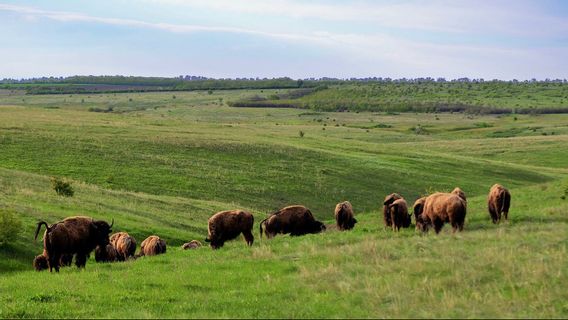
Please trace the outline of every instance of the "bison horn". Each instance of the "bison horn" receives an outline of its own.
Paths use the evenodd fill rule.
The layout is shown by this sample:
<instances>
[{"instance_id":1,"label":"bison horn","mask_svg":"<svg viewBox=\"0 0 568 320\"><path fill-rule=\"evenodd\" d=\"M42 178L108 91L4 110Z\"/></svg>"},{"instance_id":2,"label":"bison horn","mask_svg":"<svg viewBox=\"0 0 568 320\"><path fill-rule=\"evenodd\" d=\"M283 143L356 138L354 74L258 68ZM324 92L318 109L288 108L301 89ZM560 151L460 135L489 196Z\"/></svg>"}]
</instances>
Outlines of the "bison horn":
<instances>
[{"instance_id":1,"label":"bison horn","mask_svg":"<svg viewBox=\"0 0 568 320\"><path fill-rule=\"evenodd\" d=\"M112 221L110 226L108 227L112 228L114 223L114 218L112 218Z\"/></svg>"}]
</instances>

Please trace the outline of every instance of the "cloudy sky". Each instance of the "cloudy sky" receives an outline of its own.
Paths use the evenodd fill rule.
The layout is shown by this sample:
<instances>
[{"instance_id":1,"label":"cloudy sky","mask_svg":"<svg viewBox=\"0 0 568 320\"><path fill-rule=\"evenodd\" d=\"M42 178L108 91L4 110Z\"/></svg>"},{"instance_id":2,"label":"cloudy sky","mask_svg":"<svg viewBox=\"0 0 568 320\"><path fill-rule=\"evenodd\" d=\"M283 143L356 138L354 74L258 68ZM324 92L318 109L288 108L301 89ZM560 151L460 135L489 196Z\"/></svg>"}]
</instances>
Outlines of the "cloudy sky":
<instances>
[{"instance_id":1,"label":"cloudy sky","mask_svg":"<svg viewBox=\"0 0 568 320\"><path fill-rule=\"evenodd\" d=\"M486 0L397 0L344 0L141 0L85 1L69 0L47 1L0 1L0 78L83 75L132 75L155 76L200 75L211 77L271 77L288 76L294 78L321 77L437 77L456 78L463 77L493 79L568 78L568 0Z\"/></svg>"}]
</instances>

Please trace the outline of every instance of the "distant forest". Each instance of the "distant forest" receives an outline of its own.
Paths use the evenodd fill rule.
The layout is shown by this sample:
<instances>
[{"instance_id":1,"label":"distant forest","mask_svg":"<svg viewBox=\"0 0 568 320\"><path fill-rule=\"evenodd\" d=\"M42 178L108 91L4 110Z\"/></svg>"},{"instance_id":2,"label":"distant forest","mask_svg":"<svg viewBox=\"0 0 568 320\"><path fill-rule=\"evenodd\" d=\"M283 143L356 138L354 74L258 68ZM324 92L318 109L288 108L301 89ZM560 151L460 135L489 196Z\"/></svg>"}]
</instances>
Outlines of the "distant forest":
<instances>
[{"instance_id":1,"label":"distant forest","mask_svg":"<svg viewBox=\"0 0 568 320\"><path fill-rule=\"evenodd\" d=\"M283 89L306 88L321 88L329 86L336 86L371 83L378 84L416 84L421 85L425 84L444 83L468 84L491 83L496 85L503 84L567 84L567 79L559 79L539 81L535 79L522 81L514 80L509 81L476 79L463 78L448 80L444 78L408 78L396 79L376 77L342 79L325 77L321 78L292 79L287 77L277 78L249 78L219 79L188 75L171 78L161 77L109 76L83 76L61 77L47 77L23 79L0 79L0 89L23 90L28 94L61 94L84 93L133 92L166 91L217 90L246 89Z\"/></svg>"}]
</instances>

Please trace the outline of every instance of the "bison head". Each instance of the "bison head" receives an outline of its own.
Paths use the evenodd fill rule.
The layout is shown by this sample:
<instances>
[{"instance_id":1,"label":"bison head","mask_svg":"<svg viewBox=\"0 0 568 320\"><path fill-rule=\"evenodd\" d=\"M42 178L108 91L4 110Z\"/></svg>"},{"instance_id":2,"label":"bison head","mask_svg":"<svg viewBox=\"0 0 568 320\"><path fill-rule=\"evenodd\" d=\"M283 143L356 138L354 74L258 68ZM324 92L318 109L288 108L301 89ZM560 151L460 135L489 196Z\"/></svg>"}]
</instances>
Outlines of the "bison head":
<instances>
[{"instance_id":1,"label":"bison head","mask_svg":"<svg viewBox=\"0 0 568 320\"><path fill-rule=\"evenodd\" d=\"M33 265L36 271L40 271L48 269L48 261L45 255L39 255L34 258Z\"/></svg>"},{"instance_id":2,"label":"bison head","mask_svg":"<svg viewBox=\"0 0 568 320\"><path fill-rule=\"evenodd\" d=\"M101 246L105 246L110 243L109 239L109 235L112 231L112 227L114 223L114 219L110 225L105 221L101 220L98 221L93 221L92 226L92 228L94 232L96 244Z\"/></svg>"},{"instance_id":3,"label":"bison head","mask_svg":"<svg viewBox=\"0 0 568 320\"><path fill-rule=\"evenodd\" d=\"M319 233L327 230L325 224L319 221L314 221L312 224L311 229L311 233Z\"/></svg>"}]
</instances>

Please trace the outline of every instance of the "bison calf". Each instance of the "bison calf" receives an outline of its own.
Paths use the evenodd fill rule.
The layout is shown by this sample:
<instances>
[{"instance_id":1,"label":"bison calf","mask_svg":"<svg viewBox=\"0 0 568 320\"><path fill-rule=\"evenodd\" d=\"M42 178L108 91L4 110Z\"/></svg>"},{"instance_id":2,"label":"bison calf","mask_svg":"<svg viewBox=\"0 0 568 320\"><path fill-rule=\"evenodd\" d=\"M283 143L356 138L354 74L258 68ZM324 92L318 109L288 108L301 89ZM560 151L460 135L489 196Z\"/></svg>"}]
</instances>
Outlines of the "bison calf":
<instances>
[{"instance_id":1,"label":"bison calf","mask_svg":"<svg viewBox=\"0 0 568 320\"><path fill-rule=\"evenodd\" d=\"M202 246L201 242L200 242L197 240L193 240L191 241L182 245L182 249L186 250L189 249L196 249Z\"/></svg>"},{"instance_id":2,"label":"bison calf","mask_svg":"<svg viewBox=\"0 0 568 320\"><path fill-rule=\"evenodd\" d=\"M44 250L45 251L41 254L36 256L33 261L33 266L36 271L42 271L48 269L49 267L47 255L47 252ZM60 267L66 266L70 266L71 265L73 256L71 255L62 255L62 256L59 263Z\"/></svg>"},{"instance_id":3,"label":"bison calf","mask_svg":"<svg viewBox=\"0 0 568 320\"><path fill-rule=\"evenodd\" d=\"M343 231L344 230L348 230L353 229L357 221L354 217L353 207L349 201L343 201L345 202L338 203L335 208L335 212L334 214L336 221L337 226L339 230Z\"/></svg>"},{"instance_id":4,"label":"bison calf","mask_svg":"<svg viewBox=\"0 0 568 320\"><path fill-rule=\"evenodd\" d=\"M501 219L502 213L507 221L508 219L508 213L510 205L511 196L508 190L499 184L496 184L491 187L488 197L488 210L493 223L499 223Z\"/></svg>"},{"instance_id":5,"label":"bison calf","mask_svg":"<svg viewBox=\"0 0 568 320\"><path fill-rule=\"evenodd\" d=\"M445 222L449 222L452 226L453 232L463 230L466 213L466 201L455 193L436 193L429 196L425 199L424 204L417 220L417 228L426 233L432 224L437 234L440 232Z\"/></svg>"},{"instance_id":6,"label":"bison calf","mask_svg":"<svg viewBox=\"0 0 568 320\"><path fill-rule=\"evenodd\" d=\"M278 234L289 234L292 236L296 236L325 231L326 227L323 223L316 220L310 210L303 206L299 205L294 205L283 208L269 216L260 223L260 235L262 238L263 229L263 225L265 228L264 232L267 238L271 238Z\"/></svg>"},{"instance_id":7,"label":"bison calf","mask_svg":"<svg viewBox=\"0 0 568 320\"><path fill-rule=\"evenodd\" d=\"M97 246L95 250L95 261L98 262L113 262L118 261L118 253L114 246L112 244L108 244L105 246Z\"/></svg>"},{"instance_id":8,"label":"bison calf","mask_svg":"<svg viewBox=\"0 0 568 320\"><path fill-rule=\"evenodd\" d=\"M254 222L254 218L252 214L248 212L240 210L231 210L227 211L222 211L215 214L208 219L208 237L204 240L210 243L211 248L217 249L223 246L225 242L234 239L242 233L248 246L252 246L254 239L252 232Z\"/></svg>"},{"instance_id":9,"label":"bison calf","mask_svg":"<svg viewBox=\"0 0 568 320\"><path fill-rule=\"evenodd\" d=\"M120 261L124 261L134 256L136 249L136 240L126 232L120 232L113 234L110 238L110 242L116 250L117 254L117 259Z\"/></svg>"},{"instance_id":10,"label":"bison calf","mask_svg":"<svg viewBox=\"0 0 568 320\"><path fill-rule=\"evenodd\" d=\"M155 235L152 235L147 238L141 243L140 252L139 256L151 256L165 253L166 251L166 242L162 239Z\"/></svg>"}]
</instances>

